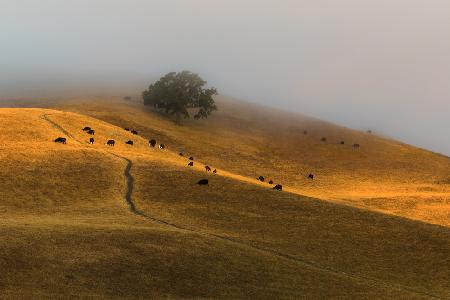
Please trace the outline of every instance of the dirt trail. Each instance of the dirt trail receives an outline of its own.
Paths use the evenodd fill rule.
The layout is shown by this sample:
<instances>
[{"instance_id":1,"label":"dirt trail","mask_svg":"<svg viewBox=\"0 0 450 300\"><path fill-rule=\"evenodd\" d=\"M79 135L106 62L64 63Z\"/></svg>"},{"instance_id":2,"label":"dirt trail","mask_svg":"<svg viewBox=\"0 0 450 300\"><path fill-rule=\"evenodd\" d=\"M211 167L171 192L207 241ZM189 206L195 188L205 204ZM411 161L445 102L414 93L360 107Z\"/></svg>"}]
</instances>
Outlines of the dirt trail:
<instances>
[{"instance_id":1,"label":"dirt trail","mask_svg":"<svg viewBox=\"0 0 450 300\"><path fill-rule=\"evenodd\" d=\"M52 115L50 114L45 114L41 116L41 118L48 122L55 128L59 130L63 133L68 137L72 139L81 144L83 143L80 141L73 135L62 127L57 123L50 119L48 116Z\"/></svg>"},{"instance_id":2,"label":"dirt trail","mask_svg":"<svg viewBox=\"0 0 450 300\"><path fill-rule=\"evenodd\" d=\"M387 283L381 280L375 278L353 274L323 266L314 262L305 260L297 257L268 248L258 246L244 241L229 237L215 234L196 229L190 228L160 219L145 213L137 208L133 200L132 195L134 184L134 179L131 173L131 171L133 164L131 160L123 156L113 153L109 153L116 157L120 158L126 162L126 166L124 171L124 175L127 180L127 190L125 194L125 198L131 212L138 216L142 217L156 223L171 227L177 230L185 231L190 233L194 233L199 235L224 241L237 245L241 247L250 248L266 254L275 256L279 258L300 264L311 269L344 278L348 278L368 282L376 286L393 288L401 291L436 299L449 299L435 295L425 291L420 291L405 285Z\"/></svg>"},{"instance_id":3,"label":"dirt trail","mask_svg":"<svg viewBox=\"0 0 450 300\"><path fill-rule=\"evenodd\" d=\"M144 218L156 223L168 226L174 229L200 235L205 237L222 240L238 246L255 250L265 254L275 256L281 259L296 263L314 270L327 273L342 278L357 280L369 283L375 286L385 288L387 287L396 290L430 298L437 299L450 300L450 299L424 291L400 284L389 283L372 277L354 274L333 269L319 264L315 262L306 260L272 249L255 245L244 241L229 237L207 232L194 228L190 228L161 219L155 217L145 213L137 208L132 196L134 187L134 178L131 173L133 165L132 161L128 158L112 152L106 151L109 154L126 162L126 166L123 172L127 182L127 189L125 193L125 200L131 213ZM42 118L47 121L62 132L79 143L82 143L60 125L48 118L48 115L43 115ZM254 183L249 178L227 172L222 172L228 177L250 183Z\"/></svg>"}]
</instances>

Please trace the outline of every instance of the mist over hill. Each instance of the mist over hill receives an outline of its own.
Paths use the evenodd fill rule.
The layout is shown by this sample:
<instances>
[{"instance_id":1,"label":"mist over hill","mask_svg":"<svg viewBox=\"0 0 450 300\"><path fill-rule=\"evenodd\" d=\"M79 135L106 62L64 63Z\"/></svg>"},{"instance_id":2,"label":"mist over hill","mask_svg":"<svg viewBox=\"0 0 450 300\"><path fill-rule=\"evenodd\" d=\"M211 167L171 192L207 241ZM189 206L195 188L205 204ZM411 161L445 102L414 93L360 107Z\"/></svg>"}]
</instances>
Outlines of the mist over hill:
<instances>
[{"instance_id":1,"label":"mist over hill","mask_svg":"<svg viewBox=\"0 0 450 300\"><path fill-rule=\"evenodd\" d=\"M148 74L124 72L105 72L95 71L91 72L47 71L34 70L30 71L22 71L13 70L6 72L0 70L0 107L26 106L26 102L32 103L36 100L51 99L67 99L72 97L95 96L121 96L129 95L139 98L142 91L159 77L155 74ZM415 132L401 130L404 126L402 117L397 118L397 126L389 125L362 119L364 115L352 114L352 117L348 118L349 112L336 107L334 111L323 114L308 114L308 109L303 110L295 108L288 109L289 105L278 101L268 102L250 98L246 99L234 97L225 90L220 90L221 94L226 96L225 98L236 102L261 104L282 111L296 112L355 129L364 131L370 129L377 134L397 139L404 142L446 155L450 155L450 149L447 145L448 139L441 139L441 145L431 146L434 144L421 142L421 138L430 138L441 132L445 136L447 118L445 117L446 111L438 112L443 115L437 118L434 123L423 122L420 130ZM355 103L355 110L362 109L359 104ZM427 132L432 132L431 137L427 136ZM395 110L387 114L396 113ZM441 126L435 127L435 123ZM379 110L376 114L381 114ZM418 136L419 131L422 136Z\"/></svg>"},{"instance_id":2,"label":"mist over hill","mask_svg":"<svg viewBox=\"0 0 450 300\"><path fill-rule=\"evenodd\" d=\"M100 95L109 96L133 94L137 94L147 86L155 78L138 73L124 72L78 71L58 71L38 70L18 70L0 71L0 100L11 99L23 99L28 98L33 99L50 97L51 98L63 98L90 95Z\"/></svg>"},{"instance_id":3,"label":"mist over hill","mask_svg":"<svg viewBox=\"0 0 450 300\"><path fill-rule=\"evenodd\" d=\"M390 0L294 1L220 1L192 0L186 1L140 0L120 1L98 0L63 1L47 0L39 1L39 7L33 0L13 1L3 1L0 13L0 37L3 41L0 58L0 71L2 79L0 97L57 95L63 92L79 95L113 93L121 89L126 93L136 87L139 94L150 80L172 71L188 70L198 73L220 92L237 98L299 112L354 128L370 129L421 147L450 155L450 139L446 138L450 124L450 92L448 83L450 76L449 1L433 1L424 5L423 0L397 0L394 5Z\"/></svg>"}]
</instances>

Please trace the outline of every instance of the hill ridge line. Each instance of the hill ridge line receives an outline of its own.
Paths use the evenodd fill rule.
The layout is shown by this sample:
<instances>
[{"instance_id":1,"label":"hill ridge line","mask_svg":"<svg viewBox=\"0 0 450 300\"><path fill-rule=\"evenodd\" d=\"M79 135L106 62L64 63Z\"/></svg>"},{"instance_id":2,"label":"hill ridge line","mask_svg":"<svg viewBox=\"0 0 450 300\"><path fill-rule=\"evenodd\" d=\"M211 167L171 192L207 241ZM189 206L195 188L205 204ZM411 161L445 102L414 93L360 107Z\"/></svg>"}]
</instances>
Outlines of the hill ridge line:
<instances>
[{"instance_id":1,"label":"hill ridge line","mask_svg":"<svg viewBox=\"0 0 450 300\"><path fill-rule=\"evenodd\" d=\"M344 277L371 282L375 285L383 287L387 286L396 289L406 291L412 293L437 299L449 300L450 298L446 298L423 291L417 290L406 285L389 283L375 278L359 275L337 270L306 260L284 253L272 249L254 245L237 239L186 227L161 219L149 215L138 209L134 203L132 195L134 187L134 178L131 174L131 170L133 165L132 161L127 157L108 151L105 152L126 162L126 166L124 170L124 176L127 182L127 189L125 195L125 199L130 211L134 214L157 223L183 231L194 233L203 236L210 237L229 242L237 245L246 247L290 261L296 262L313 269L340 277ZM83 143L77 139L60 125L56 122L48 118L49 114L45 114L41 117L59 130L79 143ZM250 180L243 176L236 174L235 176L246 178L250 183Z\"/></svg>"}]
</instances>

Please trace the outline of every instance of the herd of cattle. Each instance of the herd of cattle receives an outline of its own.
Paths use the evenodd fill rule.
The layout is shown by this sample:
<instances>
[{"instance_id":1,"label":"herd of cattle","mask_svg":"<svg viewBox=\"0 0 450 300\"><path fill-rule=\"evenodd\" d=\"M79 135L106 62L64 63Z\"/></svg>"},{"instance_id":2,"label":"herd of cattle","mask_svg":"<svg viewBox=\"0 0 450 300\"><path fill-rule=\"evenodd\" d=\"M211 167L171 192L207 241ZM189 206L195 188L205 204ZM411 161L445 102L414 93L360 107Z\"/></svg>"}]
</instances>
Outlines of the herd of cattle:
<instances>
[{"instance_id":1,"label":"herd of cattle","mask_svg":"<svg viewBox=\"0 0 450 300\"><path fill-rule=\"evenodd\" d=\"M94 136L96 131L90 127L85 127L81 130L88 134ZM67 139L63 137L59 137L54 140L55 144L56 143L66 144ZM217 169L211 170L213 169L206 164L205 169L206 173L211 172L217 175ZM209 179L202 179L198 181L198 185L209 185ZM106 141L106 145L114 147L116 143L116 141L112 139ZM148 141L150 147L155 148L157 143L155 139L152 139ZM190 156L187 166L192 167L194 166L194 157ZM125 130L130 132L135 135L138 135L138 132L135 130L131 130L128 128L124 128ZM282 191L282 185L276 184L273 189ZM129 140L125 142L125 144L133 146L134 144L133 140ZM90 137L89 144L93 145L95 141L94 137ZM164 150L166 148L164 144L159 144L159 149ZM264 182L264 177L260 176L257 180ZM184 157L184 154L180 152L178 156ZM269 184L273 184L273 180L269 180Z\"/></svg>"},{"instance_id":2,"label":"herd of cattle","mask_svg":"<svg viewBox=\"0 0 450 300\"><path fill-rule=\"evenodd\" d=\"M85 127L81 130L88 134L94 136L96 131L89 127ZM59 143L66 144L67 139L63 137L59 137L54 140L54 142ZM198 181L198 185L208 185L210 180L206 179L202 179ZM148 142L150 147L155 148L157 144L156 139L152 139ZM206 172L212 172L217 175L217 169L212 170L207 164L205 167ZM112 138L105 143L109 146L114 147L116 143ZM189 167L194 167L194 158L191 156L187 165ZM124 128L125 130L130 132L135 135L138 135L138 132L135 130L131 130L128 128ZM282 185L276 184L273 189L282 191ZM133 146L134 144L133 140L129 140L125 142L125 144ZM89 144L93 145L95 141L94 137L90 137ZM166 148L164 144L158 144L159 149L164 150ZM265 182L265 178L262 176L260 176L256 179L262 182ZM306 177L311 180L314 180L314 174L310 174ZM358 144L353 144L353 148L358 148L361 146ZM322 142L326 142L327 140L324 136L321 139ZM267 182L271 185L274 184L272 179ZM184 157L184 154L180 152L178 156ZM309 133L305 130L303 131L304 135ZM346 144L343 140L339 144Z\"/></svg>"},{"instance_id":3,"label":"herd of cattle","mask_svg":"<svg viewBox=\"0 0 450 300\"><path fill-rule=\"evenodd\" d=\"M95 130L94 130L90 127L85 127L81 130L83 131L90 135L94 136L95 134ZM67 139L63 137L59 137L54 140L55 143L59 143L66 144L67 140ZM114 147L116 143L116 141L112 139L111 139L106 142L106 145ZM156 145L156 140L152 139L148 142L151 147L155 147ZM89 144L93 145L95 141L94 137L89 138ZM134 145L134 142L131 140L129 140L124 143L130 145ZM160 143L159 148L163 150L165 149L165 145ZM131 130L132 135L133 134L138 135L138 132L134 130ZM130 129L129 128L125 128L126 131L130 131Z\"/></svg>"},{"instance_id":4,"label":"herd of cattle","mask_svg":"<svg viewBox=\"0 0 450 300\"><path fill-rule=\"evenodd\" d=\"M214 174L217 174L217 170L215 169L212 171L211 167L210 167L207 165L205 165L205 171L207 172L211 172L211 170ZM187 166L192 167L194 166L194 159L191 155L191 157L189 157L190 162L187 165ZM182 158L184 155L184 154L180 152L179 154Z\"/></svg>"},{"instance_id":5,"label":"herd of cattle","mask_svg":"<svg viewBox=\"0 0 450 300\"><path fill-rule=\"evenodd\" d=\"M322 137L321 140L322 142L326 142L327 140L327 138L326 137ZM354 148L359 148L360 146L360 145L356 143L354 144L353 145ZM346 144L345 143L344 139L343 141L342 139L339 143L342 145ZM307 135L309 131L305 130L303 132L304 135ZM370 130L367 131L369 134L373 132Z\"/></svg>"}]
</instances>

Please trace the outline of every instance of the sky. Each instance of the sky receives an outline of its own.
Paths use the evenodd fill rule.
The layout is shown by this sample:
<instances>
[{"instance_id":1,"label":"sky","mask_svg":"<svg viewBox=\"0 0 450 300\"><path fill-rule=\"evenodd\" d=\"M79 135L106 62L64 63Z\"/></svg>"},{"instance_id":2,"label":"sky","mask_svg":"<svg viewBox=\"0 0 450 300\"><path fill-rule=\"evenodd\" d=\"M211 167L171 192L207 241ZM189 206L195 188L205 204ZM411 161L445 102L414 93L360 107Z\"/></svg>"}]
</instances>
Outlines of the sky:
<instances>
[{"instance_id":1,"label":"sky","mask_svg":"<svg viewBox=\"0 0 450 300\"><path fill-rule=\"evenodd\" d=\"M0 98L17 96L22 97L36 91L49 91L65 84L76 87L123 87L144 88L151 81L167 72L187 69L199 74L223 94L317 117L356 129L369 129L414 145L450 155L450 0L271 0L64 0L0 0Z\"/></svg>"}]
</instances>

